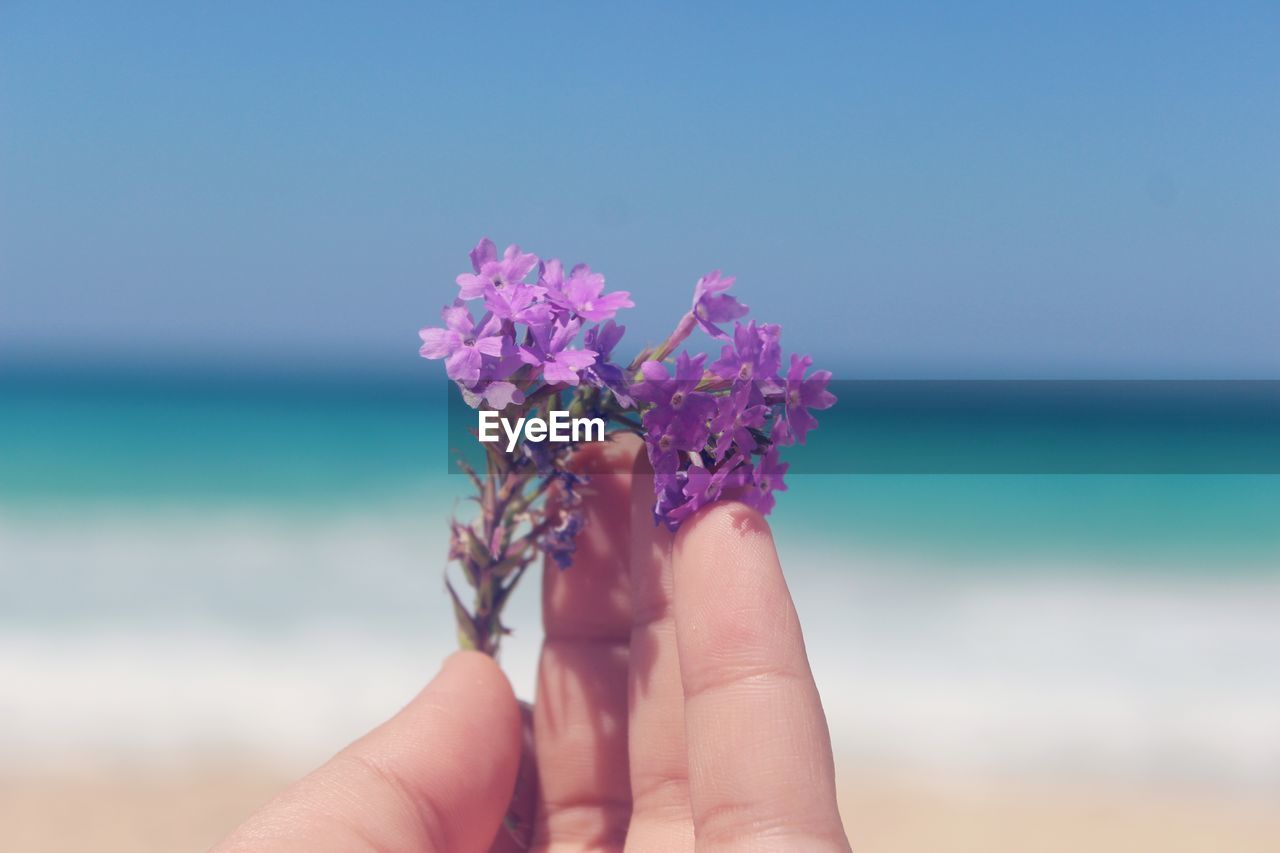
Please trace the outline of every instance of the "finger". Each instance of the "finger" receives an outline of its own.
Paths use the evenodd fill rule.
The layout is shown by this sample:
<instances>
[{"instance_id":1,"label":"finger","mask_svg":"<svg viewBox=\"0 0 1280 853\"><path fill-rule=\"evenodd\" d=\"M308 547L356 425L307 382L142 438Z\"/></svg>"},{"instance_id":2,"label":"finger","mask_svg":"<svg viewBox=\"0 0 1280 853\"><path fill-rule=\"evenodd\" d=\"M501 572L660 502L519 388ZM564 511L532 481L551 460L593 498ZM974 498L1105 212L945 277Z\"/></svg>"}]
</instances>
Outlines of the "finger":
<instances>
[{"instance_id":1,"label":"finger","mask_svg":"<svg viewBox=\"0 0 1280 853\"><path fill-rule=\"evenodd\" d=\"M631 811L627 763L626 703L630 617L628 563L630 473L640 442L629 435L600 444L587 445L574 456L574 469L592 472L581 490L587 520L579 535L571 567L561 571L552 564L544 568L543 618L546 635L540 661L534 727L539 776L539 805L534 834L534 847L564 849L621 849Z\"/></svg>"},{"instance_id":2,"label":"finger","mask_svg":"<svg viewBox=\"0 0 1280 853\"><path fill-rule=\"evenodd\" d=\"M216 849L220 853L251 850L255 853L309 853L377 851L432 851L438 853L485 850L493 840L513 789L520 748L520 715L510 685L491 658L475 652L460 652L450 657L438 675L400 713L335 756L329 762L291 787L251 818Z\"/></svg>"},{"instance_id":3,"label":"finger","mask_svg":"<svg viewBox=\"0 0 1280 853\"><path fill-rule=\"evenodd\" d=\"M756 512L736 502L708 506L682 526L674 541L675 612L689 751L691 797L698 850L757 850L763 842L804 850L848 850L836 803L833 765L827 725L807 660L798 620L779 565L768 523Z\"/></svg>"},{"instance_id":4,"label":"finger","mask_svg":"<svg viewBox=\"0 0 1280 853\"><path fill-rule=\"evenodd\" d=\"M653 472L644 453L637 457L631 488L631 577L632 621L630 651L629 712L630 772L633 810L627 848L639 851L672 851L693 850L694 840L688 780L683 694L672 605L672 537L667 528L655 525L652 512L654 500Z\"/></svg>"}]
</instances>

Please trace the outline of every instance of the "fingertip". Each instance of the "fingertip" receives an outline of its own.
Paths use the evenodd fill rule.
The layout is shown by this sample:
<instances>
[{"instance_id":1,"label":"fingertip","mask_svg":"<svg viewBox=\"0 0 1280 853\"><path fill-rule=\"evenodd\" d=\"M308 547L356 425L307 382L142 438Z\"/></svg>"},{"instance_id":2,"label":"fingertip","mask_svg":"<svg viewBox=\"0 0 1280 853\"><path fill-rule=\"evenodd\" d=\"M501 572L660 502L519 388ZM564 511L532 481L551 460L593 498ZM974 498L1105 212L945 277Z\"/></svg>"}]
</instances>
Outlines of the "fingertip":
<instances>
[{"instance_id":1,"label":"fingertip","mask_svg":"<svg viewBox=\"0 0 1280 853\"><path fill-rule=\"evenodd\" d=\"M700 689L702 680L715 677L727 666L755 667L762 659L803 659L803 646L790 597L767 522L757 510L737 501L723 501L701 508L680 527L673 542L674 606L686 689Z\"/></svg>"},{"instance_id":2,"label":"fingertip","mask_svg":"<svg viewBox=\"0 0 1280 853\"><path fill-rule=\"evenodd\" d=\"M744 546L758 546L763 539L772 547L773 539L771 529L763 515L753 508L739 501L727 500L717 502L703 507L681 525L674 538L674 552L678 560L683 556L725 553L725 549L731 549L728 553L739 553Z\"/></svg>"},{"instance_id":3,"label":"fingertip","mask_svg":"<svg viewBox=\"0 0 1280 853\"><path fill-rule=\"evenodd\" d=\"M491 656L475 650L459 650L450 654L442 664L440 675L449 673L451 678L465 678L486 691L509 694L514 702L514 693L510 683L498 664Z\"/></svg>"},{"instance_id":4,"label":"fingertip","mask_svg":"<svg viewBox=\"0 0 1280 853\"><path fill-rule=\"evenodd\" d=\"M484 717L483 727L498 730L513 741L519 741L521 722L518 702L511 683L496 661L488 655L474 650L461 650L453 653L445 660L438 674L418 696L427 698L433 694L449 694L448 700L459 708L473 709Z\"/></svg>"}]
</instances>

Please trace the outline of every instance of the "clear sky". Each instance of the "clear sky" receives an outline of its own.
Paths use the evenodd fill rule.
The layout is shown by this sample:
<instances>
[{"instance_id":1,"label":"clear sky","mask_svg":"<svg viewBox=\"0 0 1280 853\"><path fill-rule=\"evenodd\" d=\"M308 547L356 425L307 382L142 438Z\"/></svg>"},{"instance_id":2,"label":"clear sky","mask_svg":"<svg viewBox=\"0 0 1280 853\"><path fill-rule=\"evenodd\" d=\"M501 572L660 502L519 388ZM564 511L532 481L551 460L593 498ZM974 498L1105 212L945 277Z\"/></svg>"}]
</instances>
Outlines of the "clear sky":
<instances>
[{"instance_id":1,"label":"clear sky","mask_svg":"<svg viewBox=\"0 0 1280 853\"><path fill-rule=\"evenodd\" d=\"M786 328L784 344L811 350L849 376L1280 376L1280 3L1254 3L580 4L266 3L155 4L0 0L0 351L5 357L154 358L236 365L279 362L414 367L417 327L434 321L478 236L593 265L640 302L629 323L636 338L657 338L686 306L695 277L717 265L738 276L741 299Z\"/></svg>"}]
</instances>

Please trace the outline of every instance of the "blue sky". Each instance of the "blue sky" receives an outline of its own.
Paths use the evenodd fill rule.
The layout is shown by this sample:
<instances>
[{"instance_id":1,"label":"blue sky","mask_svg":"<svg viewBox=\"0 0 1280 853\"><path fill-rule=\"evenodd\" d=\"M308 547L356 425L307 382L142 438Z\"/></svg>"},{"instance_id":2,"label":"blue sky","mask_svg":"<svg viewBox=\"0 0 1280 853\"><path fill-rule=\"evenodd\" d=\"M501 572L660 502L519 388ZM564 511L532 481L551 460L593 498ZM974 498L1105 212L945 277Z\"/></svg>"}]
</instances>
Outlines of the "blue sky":
<instances>
[{"instance_id":1,"label":"blue sky","mask_svg":"<svg viewBox=\"0 0 1280 853\"><path fill-rule=\"evenodd\" d=\"M0 5L0 351L7 358L150 359L223 365L348 364L387 370L415 368L416 328L433 321L478 236L593 265L640 303L628 322L636 339L656 339L685 307L695 278L714 266L738 275L740 295L764 319L783 323L788 347L810 350L848 376L1280 376L1280 5L1273 3L980 4L394 4L317 3L117 4L7 1Z\"/></svg>"}]
</instances>

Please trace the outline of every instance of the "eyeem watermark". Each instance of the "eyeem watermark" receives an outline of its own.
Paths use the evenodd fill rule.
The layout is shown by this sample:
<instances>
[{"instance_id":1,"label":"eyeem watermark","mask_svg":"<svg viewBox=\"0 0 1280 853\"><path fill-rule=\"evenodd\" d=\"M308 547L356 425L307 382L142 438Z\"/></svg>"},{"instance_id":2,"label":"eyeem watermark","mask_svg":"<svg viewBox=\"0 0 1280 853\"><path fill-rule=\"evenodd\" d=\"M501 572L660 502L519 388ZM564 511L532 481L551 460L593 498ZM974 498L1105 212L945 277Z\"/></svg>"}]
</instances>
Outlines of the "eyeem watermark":
<instances>
[{"instance_id":1,"label":"eyeem watermark","mask_svg":"<svg viewBox=\"0 0 1280 853\"><path fill-rule=\"evenodd\" d=\"M477 412L479 442L495 443L500 441L499 427L507 439L506 452L513 452L521 433L528 442L550 441L564 443L599 442L605 439L605 422L603 418L572 417L568 411L556 410L549 411L549 420L538 417L520 417L513 423L492 410L481 410Z\"/></svg>"}]
</instances>

